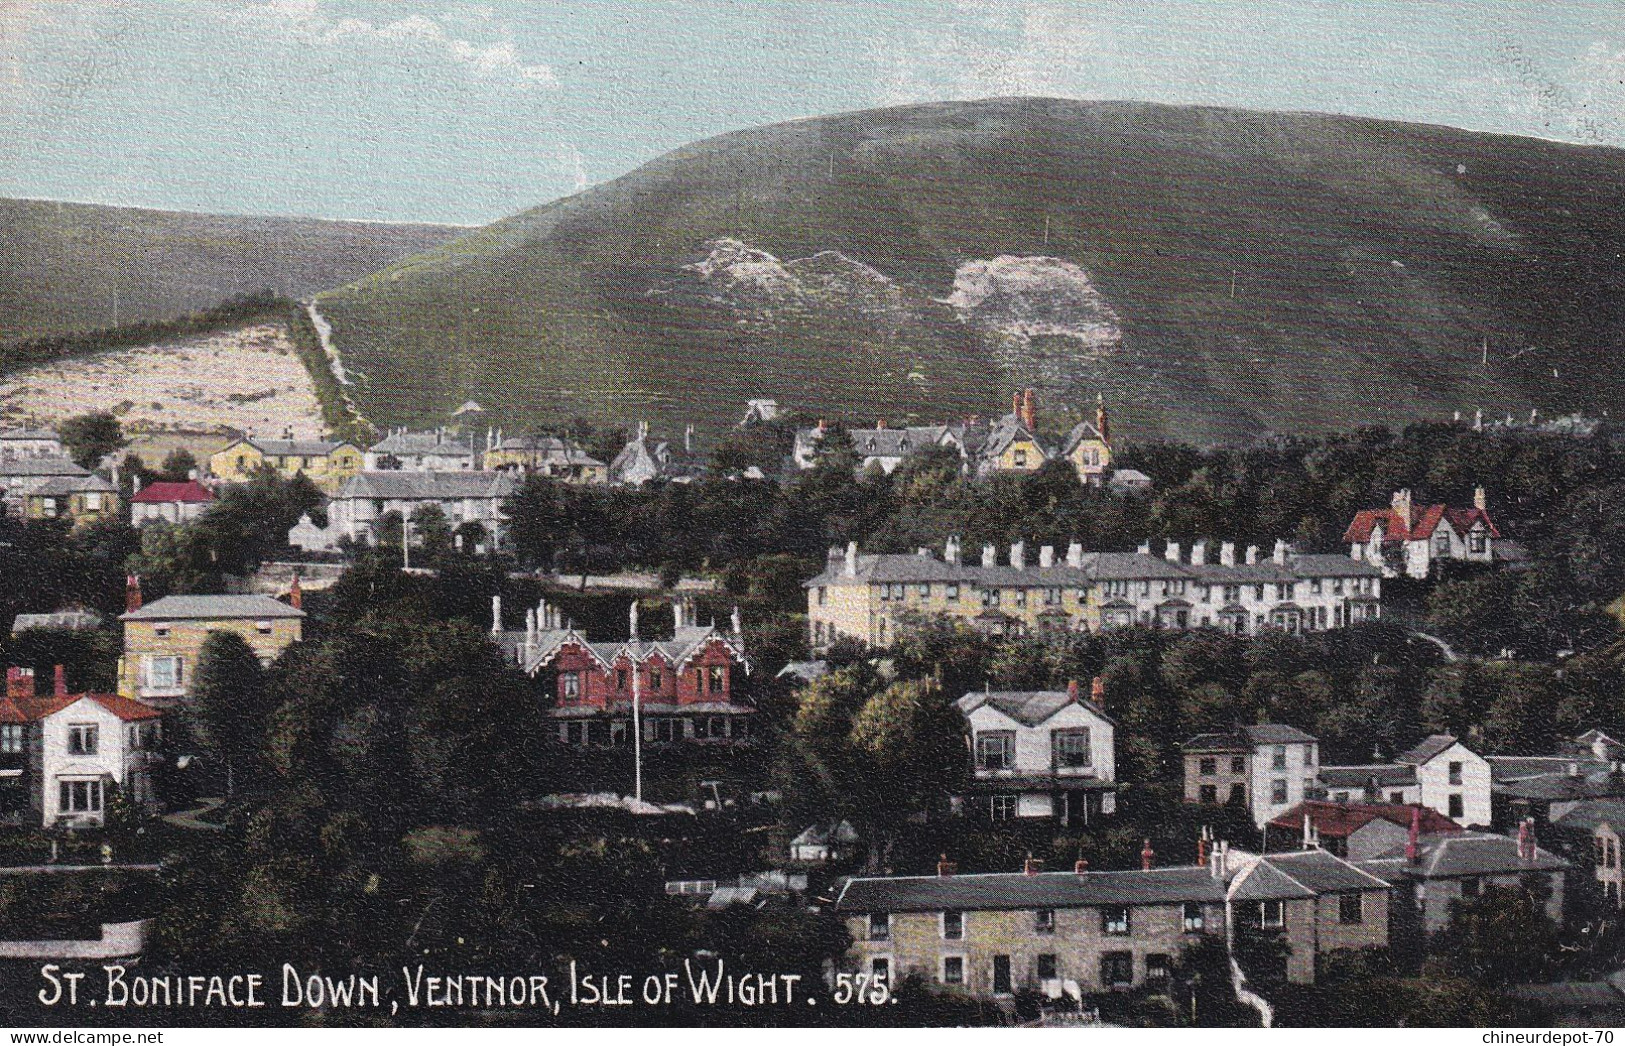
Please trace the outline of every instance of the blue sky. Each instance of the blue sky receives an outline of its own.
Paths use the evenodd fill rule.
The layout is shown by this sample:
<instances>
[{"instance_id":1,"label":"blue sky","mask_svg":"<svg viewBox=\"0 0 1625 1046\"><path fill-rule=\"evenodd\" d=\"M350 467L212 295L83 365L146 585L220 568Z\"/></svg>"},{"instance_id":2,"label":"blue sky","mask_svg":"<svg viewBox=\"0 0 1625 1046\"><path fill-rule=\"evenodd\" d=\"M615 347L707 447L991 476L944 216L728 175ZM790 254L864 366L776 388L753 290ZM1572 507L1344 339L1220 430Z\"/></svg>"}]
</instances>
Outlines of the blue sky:
<instances>
[{"instance_id":1,"label":"blue sky","mask_svg":"<svg viewBox=\"0 0 1625 1046\"><path fill-rule=\"evenodd\" d=\"M1348 113L1625 147L1625 6L1615 2L1495 2L1218 0L954 2L652 0L491 4L352 0L0 0L0 194L221 212L482 223L617 176L687 141L743 127L870 106L1008 95L1108 98Z\"/></svg>"}]
</instances>

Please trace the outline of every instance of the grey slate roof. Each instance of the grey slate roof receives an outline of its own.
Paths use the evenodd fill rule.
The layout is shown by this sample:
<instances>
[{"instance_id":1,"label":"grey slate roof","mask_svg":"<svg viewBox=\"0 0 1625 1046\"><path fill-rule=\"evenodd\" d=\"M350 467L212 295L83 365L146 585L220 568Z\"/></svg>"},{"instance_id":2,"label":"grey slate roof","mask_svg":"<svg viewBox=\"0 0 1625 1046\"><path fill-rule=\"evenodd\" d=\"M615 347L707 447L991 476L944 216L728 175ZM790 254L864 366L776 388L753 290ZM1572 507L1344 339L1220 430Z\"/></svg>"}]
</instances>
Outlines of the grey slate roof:
<instances>
[{"instance_id":1,"label":"grey slate roof","mask_svg":"<svg viewBox=\"0 0 1625 1046\"><path fill-rule=\"evenodd\" d=\"M249 619L302 618L306 616L303 611L265 595L249 594L245 595L170 595L147 604L136 611L120 615L121 621L242 618Z\"/></svg>"},{"instance_id":2,"label":"grey slate roof","mask_svg":"<svg viewBox=\"0 0 1625 1046\"><path fill-rule=\"evenodd\" d=\"M1615 827L1618 832L1625 833L1625 799L1589 799L1579 803L1551 823L1557 827L1582 831L1589 833L1605 823Z\"/></svg>"},{"instance_id":3,"label":"grey slate roof","mask_svg":"<svg viewBox=\"0 0 1625 1046\"><path fill-rule=\"evenodd\" d=\"M1049 452L1035 434L1023 424L1018 415L1007 414L997 420L992 426L986 441L980 449L980 456L985 459L993 459L999 455L1012 443L1020 439L1031 440L1043 455L1048 456Z\"/></svg>"},{"instance_id":4,"label":"grey slate roof","mask_svg":"<svg viewBox=\"0 0 1625 1046\"><path fill-rule=\"evenodd\" d=\"M1456 744L1459 740L1450 734L1434 734L1429 736L1413 748L1395 757L1395 762L1416 765L1423 765Z\"/></svg>"},{"instance_id":5,"label":"grey slate roof","mask_svg":"<svg viewBox=\"0 0 1625 1046\"><path fill-rule=\"evenodd\" d=\"M1294 727L1283 724L1258 724L1235 727L1232 731L1208 733L1194 736L1181 745L1182 751L1189 753L1212 752L1216 753L1247 752L1259 745L1316 743L1316 738Z\"/></svg>"},{"instance_id":6,"label":"grey slate roof","mask_svg":"<svg viewBox=\"0 0 1625 1046\"><path fill-rule=\"evenodd\" d=\"M1205 868L1187 866L1147 870L1085 872L1081 875L1069 872L976 874L926 877L855 878L847 881L836 902L837 912L894 912L1006 910L1089 907L1110 905L1143 906L1180 904L1186 902L1221 903L1225 900L1224 884Z\"/></svg>"},{"instance_id":7,"label":"grey slate roof","mask_svg":"<svg viewBox=\"0 0 1625 1046\"><path fill-rule=\"evenodd\" d=\"M117 488L108 480L98 475L92 474L81 476L56 476L48 479L31 488L27 496L62 497L77 493L117 493Z\"/></svg>"},{"instance_id":8,"label":"grey slate roof","mask_svg":"<svg viewBox=\"0 0 1625 1046\"><path fill-rule=\"evenodd\" d=\"M1086 552L1079 567L1067 567L1063 558L1051 569L1036 566L1039 549L1028 549L1031 560L1020 570L1006 564L982 567L979 550L967 548L960 566L947 563L930 554L859 554L855 576L846 576L844 558L830 558L823 573L805 582L804 586L862 582L922 582L937 581L988 586L1082 586L1096 580L1189 580L1201 584L1260 584L1317 578L1380 577L1380 569L1364 562L1337 555L1291 555L1284 566L1269 560L1258 564L1229 566L1177 563L1160 556L1136 553Z\"/></svg>"},{"instance_id":9,"label":"grey slate roof","mask_svg":"<svg viewBox=\"0 0 1625 1046\"><path fill-rule=\"evenodd\" d=\"M102 616L96 612L80 609L37 614L20 614L15 617L12 629L13 635L31 628L86 630L99 628L102 623Z\"/></svg>"},{"instance_id":10,"label":"grey slate roof","mask_svg":"<svg viewBox=\"0 0 1625 1046\"><path fill-rule=\"evenodd\" d=\"M91 474L89 470L81 467L66 457L40 456L0 460L0 476L87 476Z\"/></svg>"},{"instance_id":11,"label":"grey slate roof","mask_svg":"<svg viewBox=\"0 0 1625 1046\"><path fill-rule=\"evenodd\" d=\"M1110 721L1103 711L1080 697L1075 703L1066 691L973 691L962 696L956 703L961 713L967 716L978 708L989 705L1020 723L1030 727L1038 726L1069 705L1076 703L1101 718Z\"/></svg>"},{"instance_id":12,"label":"grey slate roof","mask_svg":"<svg viewBox=\"0 0 1625 1046\"><path fill-rule=\"evenodd\" d=\"M1324 850L1309 850L1300 852L1267 855L1262 860L1300 886L1315 895L1362 890L1387 889L1387 882Z\"/></svg>"},{"instance_id":13,"label":"grey slate roof","mask_svg":"<svg viewBox=\"0 0 1625 1046\"><path fill-rule=\"evenodd\" d=\"M1374 778L1378 787L1400 787L1415 786L1418 782L1415 765L1381 764L1346 766L1322 766L1319 770L1319 777L1324 787L1342 789L1364 789Z\"/></svg>"},{"instance_id":14,"label":"grey slate roof","mask_svg":"<svg viewBox=\"0 0 1625 1046\"><path fill-rule=\"evenodd\" d=\"M504 498L512 495L518 485L512 475L504 472L440 472L391 470L358 473L347 480L336 497L342 499L422 500L426 501L471 498Z\"/></svg>"},{"instance_id":15,"label":"grey slate roof","mask_svg":"<svg viewBox=\"0 0 1625 1046\"><path fill-rule=\"evenodd\" d=\"M446 439L441 432L403 432L397 431L390 434L369 448L372 453L399 455L417 455L434 454L446 456L473 457L474 451L466 441L460 442L456 439Z\"/></svg>"},{"instance_id":16,"label":"grey slate roof","mask_svg":"<svg viewBox=\"0 0 1625 1046\"><path fill-rule=\"evenodd\" d=\"M1487 757L1492 769L1492 791L1498 795L1544 802L1625 796L1625 774L1615 773L1609 763L1593 759L1548 757Z\"/></svg>"},{"instance_id":17,"label":"grey slate roof","mask_svg":"<svg viewBox=\"0 0 1625 1046\"><path fill-rule=\"evenodd\" d=\"M1068 455L1082 442L1086 440L1103 440L1098 428L1090 421L1082 421L1073 427L1063 441L1061 452L1063 456Z\"/></svg>"},{"instance_id":18,"label":"grey slate roof","mask_svg":"<svg viewBox=\"0 0 1625 1046\"><path fill-rule=\"evenodd\" d=\"M1569 862L1537 846L1534 861L1526 861L1517 854L1517 839L1489 832L1463 831L1422 835L1418 843L1418 861L1413 864L1405 860L1405 847L1401 845L1366 862L1358 862L1360 868L1394 882L1404 878L1432 879L1477 876L1511 875L1534 871L1560 871L1569 867Z\"/></svg>"},{"instance_id":19,"label":"grey slate roof","mask_svg":"<svg viewBox=\"0 0 1625 1046\"><path fill-rule=\"evenodd\" d=\"M267 456L295 457L319 457L327 455L348 444L343 441L263 439L256 437L238 441L251 445Z\"/></svg>"},{"instance_id":20,"label":"grey slate roof","mask_svg":"<svg viewBox=\"0 0 1625 1046\"><path fill-rule=\"evenodd\" d=\"M1608 763L1593 758L1577 756L1486 756L1486 760L1491 767L1493 783L1498 784L1543 776L1567 774L1571 768L1577 768L1582 775L1609 769Z\"/></svg>"},{"instance_id":21,"label":"grey slate roof","mask_svg":"<svg viewBox=\"0 0 1625 1046\"><path fill-rule=\"evenodd\" d=\"M792 845L823 845L833 842L840 844L856 843L859 839L858 833L848 821L843 820L835 824L815 824L808 827L792 840Z\"/></svg>"}]
</instances>

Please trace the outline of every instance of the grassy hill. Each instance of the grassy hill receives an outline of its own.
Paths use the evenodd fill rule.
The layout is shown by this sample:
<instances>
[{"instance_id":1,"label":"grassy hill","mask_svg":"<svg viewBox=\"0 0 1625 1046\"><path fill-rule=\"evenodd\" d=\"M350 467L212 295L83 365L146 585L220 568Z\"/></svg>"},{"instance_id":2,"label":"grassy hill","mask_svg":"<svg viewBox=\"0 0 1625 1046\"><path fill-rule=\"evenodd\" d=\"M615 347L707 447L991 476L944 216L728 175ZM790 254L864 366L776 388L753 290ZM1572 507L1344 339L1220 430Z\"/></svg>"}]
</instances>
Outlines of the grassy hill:
<instances>
[{"instance_id":1,"label":"grassy hill","mask_svg":"<svg viewBox=\"0 0 1625 1046\"><path fill-rule=\"evenodd\" d=\"M1625 152L1336 116L1016 98L860 112L736 132L679 149L609 184L508 218L318 297L366 414L379 424L432 421L471 396L511 426L572 416L716 428L737 418L747 397L764 396L853 420L946 417L999 410L1014 387L1037 384L1044 409L1076 416L1104 390L1125 435L1209 440L1437 416L1614 409L1625 402L1625 373L1615 358L1625 324Z\"/></svg>"},{"instance_id":2,"label":"grassy hill","mask_svg":"<svg viewBox=\"0 0 1625 1046\"><path fill-rule=\"evenodd\" d=\"M0 198L0 343L169 319L215 306L225 299L269 290L288 297L306 297L321 289L365 275L410 254L435 246L466 230L442 226L385 224L268 217L234 217Z\"/></svg>"}]
</instances>

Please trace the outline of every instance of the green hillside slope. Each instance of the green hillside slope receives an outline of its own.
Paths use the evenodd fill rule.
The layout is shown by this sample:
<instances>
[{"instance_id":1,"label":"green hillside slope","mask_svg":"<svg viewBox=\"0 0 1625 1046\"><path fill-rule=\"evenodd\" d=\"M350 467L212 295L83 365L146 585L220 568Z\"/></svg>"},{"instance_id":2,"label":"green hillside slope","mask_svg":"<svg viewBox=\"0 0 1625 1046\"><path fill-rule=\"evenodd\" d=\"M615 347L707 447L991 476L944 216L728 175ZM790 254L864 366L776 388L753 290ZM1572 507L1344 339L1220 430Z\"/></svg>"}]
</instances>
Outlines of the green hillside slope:
<instances>
[{"instance_id":1,"label":"green hillside slope","mask_svg":"<svg viewBox=\"0 0 1625 1046\"><path fill-rule=\"evenodd\" d=\"M289 297L306 297L321 289L359 277L467 231L453 227L328 221L294 218L223 216L0 198L0 343L171 318L217 305L225 299L268 290Z\"/></svg>"},{"instance_id":2,"label":"green hillside slope","mask_svg":"<svg viewBox=\"0 0 1625 1046\"><path fill-rule=\"evenodd\" d=\"M675 151L613 182L492 225L320 297L364 411L379 424L431 421L471 396L511 426L574 416L714 428L737 418L747 397L766 396L850 419L948 417L999 410L1013 387L1038 385L1044 407L1077 415L1104 390L1127 436L1227 439L1426 416L1616 408L1625 390L1615 352L1625 320L1625 152L1333 116L1027 99L931 105L839 115L729 134Z\"/></svg>"}]
</instances>

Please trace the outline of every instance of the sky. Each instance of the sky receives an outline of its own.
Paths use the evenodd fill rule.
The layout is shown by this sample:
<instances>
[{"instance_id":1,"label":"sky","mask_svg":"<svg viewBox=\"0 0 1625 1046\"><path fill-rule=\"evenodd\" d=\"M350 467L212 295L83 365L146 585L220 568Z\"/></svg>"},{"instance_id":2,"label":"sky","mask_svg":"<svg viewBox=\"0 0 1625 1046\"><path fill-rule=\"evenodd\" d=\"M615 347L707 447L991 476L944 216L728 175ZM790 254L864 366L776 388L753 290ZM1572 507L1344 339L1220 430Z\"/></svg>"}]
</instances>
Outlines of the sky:
<instances>
[{"instance_id":1,"label":"sky","mask_svg":"<svg viewBox=\"0 0 1625 1046\"><path fill-rule=\"evenodd\" d=\"M745 127L848 110L926 101L1029 95L1335 112L1625 148L1625 3L1571 0L1138 0L621 0L479 3L355 0L0 0L0 195L217 212L481 224L611 179L690 141Z\"/></svg>"}]
</instances>

